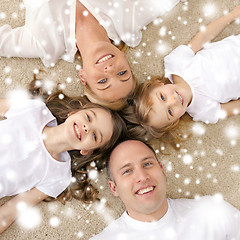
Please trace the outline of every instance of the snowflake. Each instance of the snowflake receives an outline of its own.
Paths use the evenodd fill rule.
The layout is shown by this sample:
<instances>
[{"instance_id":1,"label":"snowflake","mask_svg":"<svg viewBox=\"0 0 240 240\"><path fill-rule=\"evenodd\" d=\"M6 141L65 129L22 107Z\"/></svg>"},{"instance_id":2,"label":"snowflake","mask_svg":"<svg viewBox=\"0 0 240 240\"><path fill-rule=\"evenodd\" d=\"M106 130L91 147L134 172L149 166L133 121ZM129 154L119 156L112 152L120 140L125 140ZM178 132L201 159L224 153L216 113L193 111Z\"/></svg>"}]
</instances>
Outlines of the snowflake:
<instances>
[{"instance_id":1,"label":"snowflake","mask_svg":"<svg viewBox=\"0 0 240 240\"><path fill-rule=\"evenodd\" d=\"M54 216L55 217L51 217L49 221L49 223L53 228L54 226L54 228L59 226L60 224L60 219L58 217Z\"/></svg>"},{"instance_id":2,"label":"snowflake","mask_svg":"<svg viewBox=\"0 0 240 240\"><path fill-rule=\"evenodd\" d=\"M203 13L205 17L214 17L212 16L216 15L217 10L216 6L212 3L208 3L204 5L203 8Z\"/></svg>"}]
</instances>

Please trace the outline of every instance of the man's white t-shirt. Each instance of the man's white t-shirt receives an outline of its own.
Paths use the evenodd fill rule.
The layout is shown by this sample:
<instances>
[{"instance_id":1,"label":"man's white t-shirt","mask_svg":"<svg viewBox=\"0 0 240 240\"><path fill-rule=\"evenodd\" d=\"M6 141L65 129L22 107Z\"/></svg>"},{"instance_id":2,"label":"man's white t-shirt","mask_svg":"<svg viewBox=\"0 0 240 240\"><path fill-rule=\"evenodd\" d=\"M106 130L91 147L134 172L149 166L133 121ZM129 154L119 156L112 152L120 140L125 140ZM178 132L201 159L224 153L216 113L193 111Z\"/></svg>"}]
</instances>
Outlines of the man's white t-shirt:
<instances>
[{"instance_id":1,"label":"man's white t-shirt","mask_svg":"<svg viewBox=\"0 0 240 240\"><path fill-rule=\"evenodd\" d=\"M216 123L221 116L221 103L225 103L231 100L237 100L240 96L240 35L236 36L231 36L217 42L210 43L205 45L204 48L195 54L192 49L185 45L182 45L173 50L169 55L164 58L165 66L165 76L172 81L172 74L177 75L183 78L189 85L192 91L193 95L192 101L186 110L193 119L195 121L202 121L206 123Z\"/></svg>"},{"instance_id":2,"label":"man's white t-shirt","mask_svg":"<svg viewBox=\"0 0 240 240\"><path fill-rule=\"evenodd\" d=\"M13 57L40 58L46 67L53 67L59 58L73 63L75 54L77 51L75 37L76 0L23 0L26 9L25 26L13 29L7 24L0 28L0 56ZM172 9L180 0L79 0L94 16L105 29L107 31L109 38L116 42L123 41L129 46L134 47L140 43L142 37L141 29L152 21L157 17Z\"/></svg>"},{"instance_id":3,"label":"man's white t-shirt","mask_svg":"<svg viewBox=\"0 0 240 240\"><path fill-rule=\"evenodd\" d=\"M225 201L220 201L212 197L206 196L197 200L187 199L168 199L168 211L158 222L146 222L138 221L132 218L125 212L124 212L122 216L107 227L99 234L90 239L93 240L134 240L132 239L141 240L176 240L240 240L240 212Z\"/></svg>"},{"instance_id":4,"label":"man's white t-shirt","mask_svg":"<svg viewBox=\"0 0 240 240\"><path fill-rule=\"evenodd\" d=\"M36 100L23 100L25 101L14 102L6 114L7 119L0 121L0 194L0 198L25 192L35 187L42 192L51 197L56 197L63 191L64 191L71 181L71 159L68 153L64 152L60 154L61 161L58 161L53 158L46 149L42 139L42 131L45 126L53 127L57 125L56 120L43 102Z\"/></svg>"}]
</instances>

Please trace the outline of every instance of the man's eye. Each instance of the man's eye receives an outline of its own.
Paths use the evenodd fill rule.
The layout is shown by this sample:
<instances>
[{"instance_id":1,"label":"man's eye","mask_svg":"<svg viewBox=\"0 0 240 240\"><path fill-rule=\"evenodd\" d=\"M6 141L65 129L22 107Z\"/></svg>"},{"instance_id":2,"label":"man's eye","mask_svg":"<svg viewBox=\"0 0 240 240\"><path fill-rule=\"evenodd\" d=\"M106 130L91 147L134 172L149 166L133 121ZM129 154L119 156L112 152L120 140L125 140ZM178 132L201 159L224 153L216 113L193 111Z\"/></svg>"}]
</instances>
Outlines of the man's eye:
<instances>
[{"instance_id":1,"label":"man's eye","mask_svg":"<svg viewBox=\"0 0 240 240\"><path fill-rule=\"evenodd\" d=\"M117 74L120 76L124 75L124 74L128 71L124 70L126 71L122 71Z\"/></svg>"},{"instance_id":2,"label":"man's eye","mask_svg":"<svg viewBox=\"0 0 240 240\"><path fill-rule=\"evenodd\" d=\"M90 116L87 114L86 113L87 119L90 123L91 119Z\"/></svg>"},{"instance_id":3,"label":"man's eye","mask_svg":"<svg viewBox=\"0 0 240 240\"><path fill-rule=\"evenodd\" d=\"M161 98L164 102L165 100L165 99L163 95L161 93Z\"/></svg>"},{"instance_id":4,"label":"man's eye","mask_svg":"<svg viewBox=\"0 0 240 240\"><path fill-rule=\"evenodd\" d=\"M123 175L130 173L130 172L129 168L127 171L126 169L123 173Z\"/></svg>"},{"instance_id":5,"label":"man's eye","mask_svg":"<svg viewBox=\"0 0 240 240\"><path fill-rule=\"evenodd\" d=\"M168 111L169 115L173 116L173 114L171 110L169 109Z\"/></svg>"},{"instance_id":6,"label":"man's eye","mask_svg":"<svg viewBox=\"0 0 240 240\"><path fill-rule=\"evenodd\" d=\"M103 79L97 82L100 84L106 83L107 82L107 78Z\"/></svg>"},{"instance_id":7,"label":"man's eye","mask_svg":"<svg viewBox=\"0 0 240 240\"><path fill-rule=\"evenodd\" d=\"M145 166L149 166L153 164L150 162L148 162L143 165Z\"/></svg>"}]
</instances>

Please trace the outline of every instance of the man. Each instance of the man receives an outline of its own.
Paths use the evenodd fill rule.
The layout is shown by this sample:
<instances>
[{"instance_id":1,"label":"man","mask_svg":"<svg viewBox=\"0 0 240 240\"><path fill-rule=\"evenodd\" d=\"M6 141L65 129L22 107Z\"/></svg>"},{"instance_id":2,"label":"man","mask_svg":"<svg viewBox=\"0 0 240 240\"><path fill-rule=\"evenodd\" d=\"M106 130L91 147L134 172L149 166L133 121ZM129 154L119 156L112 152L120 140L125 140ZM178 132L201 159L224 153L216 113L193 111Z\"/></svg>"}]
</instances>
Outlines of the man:
<instances>
[{"instance_id":1,"label":"man","mask_svg":"<svg viewBox=\"0 0 240 240\"><path fill-rule=\"evenodd\" d=\"M147 239L152 240L156 239L161 240L175 239L184 240L224 240L229 239L240 240L240 212L232 206L226 202L210 196L199 198L198 200L188 199L167 199L166 194L166 180L163 168L152 148L142 142L134 140L128 140L119 144L112 152L107 163L107 167L109 178L109 185L114 196L119 197L124 203L126 210L121 217L108 226L103 232L95 236L90 240L114 240L138 240Z\"/></svg>"}]
</instances>

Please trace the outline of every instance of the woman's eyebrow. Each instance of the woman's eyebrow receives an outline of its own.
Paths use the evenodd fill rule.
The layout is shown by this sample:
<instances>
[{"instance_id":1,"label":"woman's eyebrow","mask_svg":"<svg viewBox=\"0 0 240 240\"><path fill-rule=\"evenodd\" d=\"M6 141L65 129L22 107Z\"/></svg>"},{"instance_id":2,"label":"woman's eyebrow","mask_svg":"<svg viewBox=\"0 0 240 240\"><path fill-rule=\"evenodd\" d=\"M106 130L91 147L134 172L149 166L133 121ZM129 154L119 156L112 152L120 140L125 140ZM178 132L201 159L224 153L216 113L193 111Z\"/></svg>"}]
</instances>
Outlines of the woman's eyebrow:
<instances>
[{"instance_id":1,"label":"woman's eyebrow","mask_svg":"<svg viewBox=\"0 0 240 240\"><path fill-rule=\"evenodd\" d=\"M121 82L125 82L129 80L131 77L130 75L130 77L126 79L120 80Z\"/></svg>"},{"instance_id":2,"label":"woman's eyebrow","mask_svg":"<svg viewBox=\"0 0 240 240\"><path fill-rule=\"evenodd\" d=\"M101 90L99 91L104 90L105 90L111 87L111 84L103 88L97 88L97 90Z\"/></svg>"}]
</instances>

